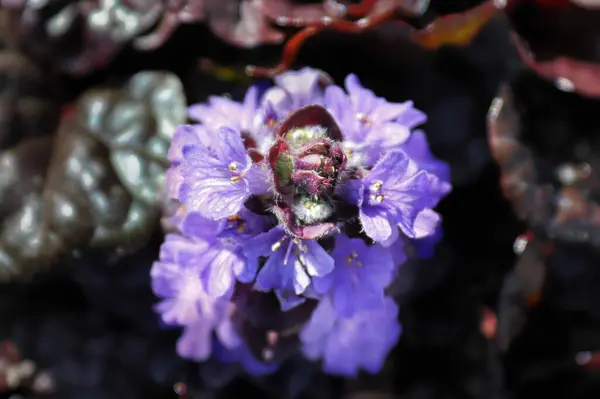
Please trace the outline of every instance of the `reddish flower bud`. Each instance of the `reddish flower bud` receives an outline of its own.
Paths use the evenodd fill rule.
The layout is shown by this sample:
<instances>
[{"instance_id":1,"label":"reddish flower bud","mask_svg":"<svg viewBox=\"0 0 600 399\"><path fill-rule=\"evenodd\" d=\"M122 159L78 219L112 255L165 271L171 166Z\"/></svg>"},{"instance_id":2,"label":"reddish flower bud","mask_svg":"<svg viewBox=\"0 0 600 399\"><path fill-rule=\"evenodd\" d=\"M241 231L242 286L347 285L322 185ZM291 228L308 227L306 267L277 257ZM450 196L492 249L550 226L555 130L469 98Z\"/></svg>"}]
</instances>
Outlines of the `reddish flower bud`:
<instances>
[{"instance_id":1,"label":"reddish flower bud","mask_svg":"<svg viewBox=\"0 0 600 399\"><path fill-rule=\"evenodd\" d=\"M290 186L293 169L293 160L289 152L289 147L286 141L279 139L269 150L267 157L268 162L273 172L275 188L280 194L287 195L292 193L292 187Z\"/></svg>"},{"instance_id":2,"label":"reddish flower bud","mask_svg":"<svg viewBox=\"0 0 600 399\"><path fill-rule=\"evenodd\" d=\"M332 140L337 141L343 141L343 136L340 129L332 115L324 108L318 105L311 105L300 109L292 114L280 124L277 130L277 136L284 138L293 130L309 127L320 126L326 130L326 136Z\"/></svg>"},{"instance_id":3,"label":"reddish flower bud","mask_svg":"<svg viewBox=\"0 0 600 399\"><path fill-rule=\"evenodd\" d=\"M335 224L327 222L321 223L307 224L303 225L301 220L298 220L298 216L288 204L283 203L273 207L273 212L276 216L278 220L285 228L288 234L301 239L317 239L322 237L335 228Z\"/></svg>"},{"instance_id":4,"label":"reddish flower bud","mask_svg":"<svg viewBox=\"0 0 600 399\"><path fill-rule=\"evenodd\" d=\"M298 159L294 161L296 169L305 170L312 170L317 171L321 168L324 163L326 159L323 155L311 154Z\"/></svg>"},{"instance_id":5,"label":"reddish flower bud","mask_svg":"<svg viewBox=\"0 0 600 399\"><path fill-rule=\"evenodd\" d=\"M318 138L310 142L301 146L293 152L299 157L303 157L311 155L315 155L328 156L331 146L331 141L325 138Z\"/></svg>"},{"instance_id":6,"label":"reddish flower bud","mask_svg":"<svg viewBox=\"0 0 600 399\"><path fill-rule=\"evenodd\" d=\"M334 212L332 197L341 172L346 164L346 156L338 140L342 138L340 130L332 116L322 107L314 105L299 109L277 127L277 141L268 151L267 160L273 172L275 188L282 197L274 208L274 213L290 234L301 239L311 239L323 236L334 228L336 224L329 222Z\"/></svg>"},{"instance_id":7,"label":"reddish flower bud","mask_svg":"<svg viewBox=\"0 0 600 399\"><path fill-rule=\"evenodd\" d=\"M306 193L310 195L317 196L325 194L331 187L331 179L319 176L316 172L307 170L300 170L302 171L297 171L292 174L292 180L299 188L303 189Z\"/></svg>"}]
</instances>

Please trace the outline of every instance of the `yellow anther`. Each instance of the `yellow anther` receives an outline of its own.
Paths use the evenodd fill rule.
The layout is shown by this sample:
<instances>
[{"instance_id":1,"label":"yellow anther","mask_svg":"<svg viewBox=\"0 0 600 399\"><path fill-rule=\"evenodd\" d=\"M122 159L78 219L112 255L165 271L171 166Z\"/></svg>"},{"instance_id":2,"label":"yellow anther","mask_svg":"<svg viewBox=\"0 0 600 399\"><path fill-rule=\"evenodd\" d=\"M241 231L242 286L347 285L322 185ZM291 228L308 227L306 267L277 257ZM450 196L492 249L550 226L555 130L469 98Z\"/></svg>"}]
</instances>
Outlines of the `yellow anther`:
<instances>
[{"instance_id":1,"label":"yellow anther","mask_svg":"<svg viewBox=\"0 0 600 399\"><path fill-rule=\"evenodd\" d=\"M359 113L355 116L358 120L360 122L364 125L368 127L371 123L371 121L367 115L363 113Z\"/></svg>"},{"instance_id":2,"label":"yellow anther","mask_svg":"<svg viewBox=\"0 0 600 399\"><path fill-rule=\"evenodd\" d=\"M351 252L346 259L346 263L348 264L352 263L352 261L358 257L358 254L355 252Z\"/></svg>"},{"instance_id":3,"label":"yellow anther","mask_svg":"<svg viewBox=\"0 0 600 399\"><path fill-rule=\"evenodd\" d=\"M381 181L377 181L371 185L370 190L373 192L378 192L381 188L383 184Z\"/></svg>"}]
</instances>

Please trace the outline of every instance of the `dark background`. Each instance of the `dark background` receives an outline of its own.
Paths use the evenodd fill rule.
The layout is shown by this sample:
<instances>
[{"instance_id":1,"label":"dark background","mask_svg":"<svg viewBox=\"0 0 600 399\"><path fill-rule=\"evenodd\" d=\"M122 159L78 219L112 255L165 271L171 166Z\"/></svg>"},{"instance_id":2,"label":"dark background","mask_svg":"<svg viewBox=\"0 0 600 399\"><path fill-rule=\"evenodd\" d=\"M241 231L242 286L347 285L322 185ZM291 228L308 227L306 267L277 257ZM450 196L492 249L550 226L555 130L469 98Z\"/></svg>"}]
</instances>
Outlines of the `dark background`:
<instances>
[{"instance_id":1,"label":"dark background","mask_svg":"<svg viewBox=\"0 0 600 399\"><path fill-rule=\"evenodd\" d=\"M407 42L405 28L392 24L358 35L324 32L305 44L297 63L325 70L340 84L348 73L355 72L365 86L391 101L411 100L430 117L425 127L434 153L452 165L454 191L438 206L444 220L444 236L433 257L404 267L405 282L399 289L403 335L381 374L348 381L313 374L315 368L300 360L287 364L277 376L259 382L238 378L220 389L208 389L201 383L200 368L177 357L174 349L178 331L163 331L153 313L148 271L162 239L159 230L144 248L112 265L107 262L107 254L90 252L40 273L31 282L0 285L0 338L10 338L18 344L24 355L54 377L56 388L52 398L176 398L173 383L184 381L189 398L301 397L306 398L392 398L420 399L449 398L600 398L599 372L579 367L574 361L577 351L597 349L600 343L598 316L599 257L593 250L554 243L556 254L546 265L548 273L539 305L522 311L527 320L506 353L480 332L484 309L496 309L506 274L514 267L513 241L528 228L517 220L499 187L500 170L491 158L487 142L486 113L501 84L526 79L531 90L548 90L547 84L524 72L509 38L508 21L498 17L466 48L445 48L431 53ZM165 46L156 52L141 54L127 47L108 67L85 78L59 76L52 83L59 86L60 103L71 103L86 87L119 81L142 69L171 70L183 80L189 103L204 101L209 94L229 93L238 99L246 89L241 82L222 81L200 68L200 57L242 70L246 64L274 65L280 52L280 46L241 51L222 42L201 25L182 26ZM26 389L8 395L37 396ZM541 136L532 146L544 144ZM11 84L8 76L3 87Z\"/></svg>"}]
</instances>

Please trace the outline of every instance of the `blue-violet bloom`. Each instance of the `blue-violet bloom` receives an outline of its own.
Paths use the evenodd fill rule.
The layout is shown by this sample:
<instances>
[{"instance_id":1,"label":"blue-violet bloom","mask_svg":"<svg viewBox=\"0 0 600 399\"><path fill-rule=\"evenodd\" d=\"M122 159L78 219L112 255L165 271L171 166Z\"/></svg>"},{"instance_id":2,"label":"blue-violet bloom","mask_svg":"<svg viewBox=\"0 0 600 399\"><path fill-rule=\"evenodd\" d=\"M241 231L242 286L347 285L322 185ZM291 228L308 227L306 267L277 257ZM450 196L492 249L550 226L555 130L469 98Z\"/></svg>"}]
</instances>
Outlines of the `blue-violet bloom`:
<instances>
[{"instance_id":1,"label":"blue-violet bloom","mask_svg":"<svg viewBox=\"0 0 600 399\"><path fill-rule=\"evenodd\" d=\"M324 371L333 374L354 377L362 369L372 374L377 373L382 367L389 352L395 345L401 334L401 327L398 321L398 307L391 298L387 297L379 307L357 313L351 319L343 319L339 318L329 297L325 297L320 302L309 321L300 334L305 356L313 360L322 359Z\"/></svg>"},{"instance_id":2,"label":"blue-violet bloom","mask_svg":"<svg viewBox=\"0 0 600 399\"><path fill-rule=\"evenodd\" d=\"M205 281L209 270L203 261L203 257L209 246L209 242L198 242L178 235L170 234L166 238L160 250L160 260L154 263L151 270L152 286L155 295L163 299L156 305L156 309L161 315L163 320L166 324L181 325L190 325L199 320L204 320L207 326L213 324L213 320L218 319L222 306L217 299L207 294L205 287Z\"/></svg>"},{"instance_id":3,"label":"blue-violet bloom","mask_svg":"<svg viewBox=\"0 0 600 399\"><path fill-rule=\"evenodd\" d=\"M323 277L317 277L313 279L314 290L318 293L325 294L330 293L336 312L340 317L351 317L358 312L381 307L385 297L384 290L392 282L395 266L391 252L380 245L368 245L360 238L350 238L344 234L338 234L335 239L335 247L332 254L335 264L333 271Z\"/></svg>"},{"instance_id":4,"label":"blue-violet bloom","mask_svg":"<svg viewBox=\"0 0 600 399\"><path fill-rule=\"evenodd\" d=\"M243 140L240 133L228 128L220 127L207 146L199 144L184 146L182 150L183 159L182 164L182 173L184 181L180 189L179 198L188 210L200 212L204 217L215 220L234 215L239 212L246 200L253 194L263 194L267 192L268 184L268 175L264 169L253 163L245 148Z\"/></svg>"},{"instance_id":5,"label":"blue-violet bloom","mask_svg":"<svg viewBox=\"0 0 600 399\"><path fill-rule=\"evenodd\" d=\"M325 276L334 269L334 260L321 246L316 240L303 240L289 236L282 227L275 227L269 231L259 235L248 241L245 247L245 255L250 259L261 257L268 257L265 263L258 274L256 281L256 288L261 291L269 291L274 290L280 294L282 298L286 298L285 292L292 290L297 296L303 293L311 283L310 276Z\"/></svg>"},{"instance_id":6,"label":"blue-violet bloom","mask_svg":"<svg viewBox=\"0 0 600 399\"><path fill-rule=\"evenodd\" d=\"M365 233L376 242L386 243L397 238L397 226L408 238L415 238L417 234L415 230L415 222L417 215L431 204L429 178L427 172L419 169L403 150L394 150L385 154L366 175L362 180L353 180L349 182L351 193L349 198L355 198L356 204L359 208L359 217Z\"/></svg>"},{"instance_id":7,"label":"blue-violet bloom","mask_svg":"<svg viewBox=\"0 0 600 399\"><path fill-rule=\"evenodd\" d=\"M221 296L231 291L236 279L241 282L251 282L254 278L258 269L257 258L246 258L243 252L243 243L261 232L265 228L269 226L268 219L242 208L238 214L218 221L208 220L198 213L190 212L184 218L181 225L182 234L186 237L192 238L198 243L202 243L205 249L202 254L197 257L197 261L207 267L205 287L209 294L215 296Z\"/></svg>"},{"instance_id":8,"label":"blue-violet bloom","mask_svg":"<svg viewBox=\"0 0 600 399\"><path fill-rule=\"evenodd\" d=\"M413 107L412 100L401 103L391 103L382 98L378 97L370 90L362 87L356 75L350 73L345 81L346 94L342 88L332 85L326 88L325 95L325 106L341 125L344 136L343 145L347 152L352 165L372 166L386 151L399 146L409 139L412 129L426 121L426 115L421 111Z\"/></svg>"},{"instance_id":9,"label":"blue-violet bloom","mask_svg":"<svg viewBox=\"0 0 600 399\"><path fill-rule=\"evenodd\" d=\"M392 104L361 85L356 75L347 76L344 89L334 85L326 74L306 67L277 76L274 85L261 95L256 87L249 88L242 103L223 97L210 97L207 103L190 107L189 116L199 124L178 126L167 157L172 164L166 175L166 191L173 202L171 230L161 248L160 259L151 267L152 286L160 301L155 308L165 324L185 327L176 347L180 356L197 361L210 359L238 363L253 376L275 371L278 361L301 349L308 358L322 361L326 372L353 377L361 369L375 374L400 336L397 305L386 293L398 275L399 266L407 259L404 250L406 242L435 243L441 233L441 216L433 209L451 191L449 166L435 158L422 131L412 131L426 120L425 114L415 108L411 100Z\"/></svg>"}]
</instances>

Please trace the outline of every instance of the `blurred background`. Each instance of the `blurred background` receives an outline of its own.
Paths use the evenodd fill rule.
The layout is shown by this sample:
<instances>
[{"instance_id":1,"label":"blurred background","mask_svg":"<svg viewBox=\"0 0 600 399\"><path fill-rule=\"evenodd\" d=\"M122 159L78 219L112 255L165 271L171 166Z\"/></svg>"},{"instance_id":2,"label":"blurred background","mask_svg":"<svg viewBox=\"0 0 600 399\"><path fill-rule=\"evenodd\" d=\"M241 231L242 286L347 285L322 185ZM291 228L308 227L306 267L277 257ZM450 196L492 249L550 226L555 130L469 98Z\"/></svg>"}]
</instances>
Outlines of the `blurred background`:
<instances>
[{"instance_id":1,"label":"blurred background","mask_svg":"<svg viewBox=\"0 0 600 399\"><path fill-rule=\"evenodd\" d=\"M170 127L185 123L178 111L211 95L227 94L238 101L253 80L243 72L247 65L274 66L280 61L284 41L298 29L274 27L272 16L240 9L240 0L188 4L176 1L2 0L0 11L0 370L0 397L17 398L345 398L351 399L518 398L599 398L600 390L600 293L598 188L600 105L595 96L596 63L600 63L600 10L583 2L524 1L494 14L467 44L427 47L412 40L414 30L448 14L469 12L483 1L451 0L403 3L427 3L410 25L395 20L357 34L325 29L305 42L293 65L320 68L340 84L348 73L356 73L364 85L389 101L412 101L429 116L425 128L434 154L451 165L453 190L440 204L444 235L428 258L407 262L394 289L401 308L402 337L380 374L349 380L322 375L317 365L295 358L273 376L255 379L182 360L174 350L179 331L164 330L153 311L149 271L164 235L160 221L162 202L155 197L165 170ZM240 23L272 25L254 36L238 34ZM320 6L320 1L280 1L292 6ZM272 6L273 13L285 14L289 9Z\"/></svg>"}]
</instances>

